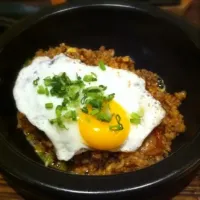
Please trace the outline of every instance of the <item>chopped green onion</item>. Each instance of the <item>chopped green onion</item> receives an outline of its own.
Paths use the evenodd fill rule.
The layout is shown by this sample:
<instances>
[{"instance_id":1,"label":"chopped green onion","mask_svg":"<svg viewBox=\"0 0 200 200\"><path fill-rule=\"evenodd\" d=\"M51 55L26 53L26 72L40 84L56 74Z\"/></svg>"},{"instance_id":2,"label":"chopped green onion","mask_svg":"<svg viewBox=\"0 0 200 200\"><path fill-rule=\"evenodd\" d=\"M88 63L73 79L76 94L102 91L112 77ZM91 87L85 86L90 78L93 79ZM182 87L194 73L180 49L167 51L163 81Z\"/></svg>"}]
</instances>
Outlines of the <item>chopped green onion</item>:
<instances>
[{"instance_id":1,"label":"chopped green onion","mask_svg":"<svg viewBox=\"0 0 200 200\"><path fill-rule=\"evenodd\" d=\"M70 85L71 84L71 80L70 79L66 74L64 71L63 73L61 73L58 77L59 82L63 85Z\"/></svg>"},{"instance_id":2,"label":"chopped green onion","mask_svg":"<svg viewBox=\"0 0 200 200\"><path fill-rule=\"evenodd\" d=\"M115 95L115 93L111 93L113 94L109 94L109 95L105 97L105 100L110 101L114 99Z\"/></svg>"},{"instance_id":3,"label":"chopped green onion","mask_svg":"<svg viewBox=\"0 0 200 200\"><path fill-rule=\"evenodd\" d=\"M112 118L112 115L109 113L108 113L101 112L97 114L96 117L98 120L106 122L110 122Z\"/></svg>"},{"instance_id":4,"label":"chopped green onion","mask_svg":"<svg viewBox=\"0 0 200 200\"><path fill-rule=\"evenodd\" d=\"M93 72L91 72L92 75L97 78L97 75Z\"/></svg>"},{"instance_id":5,"label":"chopped green onion","mask_svg":"<svg viewBox=\"0 0 200 200\"><path fill-rule=\"evenodd\" d=\"M60 105L59 104L56 108L56 115L57 117L61 117L62 112L62 108L64 108Z\"/></svg>"},{"instance_id":6,"label":"chopped green onion","mask_svg":"<svg viewBox=\"0 0 200 200\"><path fill-rule=\"evenodd\" d=\"M57 122L57 118L53 119L49 120L49 121L51 124L55 124Z\"/></svg>"},{"instance_id":7,"label":"chopped green onion","mask_svg":"<svg viewBox=\"0 0 200 200\"><path fill-rule=\"evenodd\" d=\"M80 79L75 80L71 81L71 85L76 85L80 87L81 88L83 88L85 86L84 82Z\"/></svg>"},{"instance_id":8,"label":"chopped green onion","mask_svg":"<svg viewBox=\"0 0 200 200\"><path fill-rule=\"evenodd\" d=\"M62 106L62 111L66 111L67 109L67 107L66 106Z\"/></svg>"},{"instance_id":9,"label":"chopped green onion","mask_svg":"<svg viewBox=\"0 0 200 200\"><path fill-rule=\"evenodd\" d=\"M85 94L83 98L82 96L81 103L82 104L84 104L86 100L87 96Z\"/></svg>"},{"instance_id":10,"label":"chopped green onion","mask_svg":"<svg viewBox=\"0 0 200 200\"><path fill-rule=\"evenodd\" d=\"M88 109L85 105L81 110L83 110L81 111L87 114L88 112Z\"/></svg>"},{"instance_id":11,"label":"chopped green onion","mask_svg":"<svg viewBox=\"0 0 200 200\"><path fill-rule=\"evenodd\" d=\"M63 122L59 123L58 122L58 126L61 128L68 130L64 124L63 123Z\"/></svg>"},{"instance_id":12,"label":"chopped green onion","mask_svg":"<svg viewBox=\"0 0 200 200\"><path fill-rule=\"evenodd\" d=\"M49 96L49 92L48 88L45 88L45 93L48 97Z\"/></svg>"},{"instance_id":13,"label":"chopped green onion","mask_svg":"<svg viewBox=\"0 0 200 200\"><path fill-rule=\"evenodd\" d=\"M103 102L102 99L92 99L88 101L88 105L89 104L93 107L91 108L96 108L101 109L102 107Z\"/></svg>"},{"instance_id":14,"label":"chopped green onion","mask_svg":"<svg viewBox=\"0 0 200 200\"><path fill-rule=\"evenodd\" d=\"M63 73L62 73L58 75L53 76L52 78L48 77L47 76L44 80L46 86L51 86L50 92L52 96L63 97L67 94L67 87L71 85L72 85L72 81L70 79L66 74L65 72Z\"/></svg>"},{"instance_id":15,"label":"chopped green onion","mask_svg":"<svg viewBox=\"0 0 200 200\"><path fill-rule=\"evenodd\" d=\"M80 101L83 105L82 109L81 107L82 112L95 116L98 120L106 122L110 122L113 116L110 112L109 107L108 109L102 108L104 107L104 103L109 104L107 103L114 98L115 94L104 95L104 91L108 88L103 85L87 87L83 87L85 86L84 82L88 82L97 81L97 75L91 71L91 74L85 75L82 79L77 73L75 81L70 79L65 72L56 75L52 76L53 77L48 76L43 79L44 83L44 86L39 84L37 92L40 94L43 94L55 96L62 99L61 105L57 105L55 110L56 118L49 120L50 123L56 125L61 128L66 128L64 124L64 120L70 120L77 121L77 114L76 110L80 105ZM51 109L54 107L52 103L46 103L45 106L47 109ZM106 70L104 63L100 60L99 64L102 70ZM120 119L116 117L119 127L123 129L123 127L120 123ZM38 83L39 78L35 80L34 85ZM88 106L89 106L93 109L89 113ZM112 127L111 127L111 129L117 129ZM81 100L80 96L83 96Z\"/></svg>"},{"instance_id":16,"label":"chopped green onion","mask_svg":"<svg viewBox=\"0 0 200 200\"><path fill-rule=\"evenodd\" d=\"M75 85L73 85L69 87L68 90L67 94L70 99L72 100L76 100L79 96L80 87Z\"/></svg>"},{"instance_id":17,"label":"chopped green onion","mask_svg":"<svg viewBox=\"0 0 200 200\"><path fill-rule=\"evenodd\" d=\"M62 106L65 106L70 102L68 98L66 97L65 97L62 103Z\"/></svg>"},{"instance_id":18,"label":"chopped green onion","mask_svg":"<svg viewBox=\"0 0 200 200\"><path fill-rule=\"evenodd\" d=\"M59 117L57 117L57 118L49 120L49 122L53 125L57 124L56 125L60 128L63 128L68 130L63 123L62 119Z\"/></svg>"},{"instance_id":19,"label":"chopped green onion","mask_svg":"<svg viewBox=\"0 0 200 200\"><path fill-rule=\"evenodd\" d=\"M123 130L123 125L119 122L121 121L121 117L117 114L116 116L116 120L118 124L117 125L113 125L109 127L110 130L115 131Z\"/></svg>"},{"instance_id":20,"label":"chopped green onion","mask_svg":"<svg viewBox=\"0 0 200 200\"><path fill-rule=\"evenodd\" d=\"M86 75L83 77L83 81L88 82L98 81L97 80L96 73L94 76L94 73L89 74L91 75Z\"/></svg>"},{"instance_id":21,"label":"chopped green onion","mask_svg":"<svg viewBox=\"0 0 200 200\"><path fill-rule=\"evenodd\" d=\"M53 163L54 161L53 155L50 153L45 153L45 166L47 167Z\"/></svg>"},{"instance_id":22,"label":"chopped green onion","mask_svg":"<svg viewBox=\"0 0 200 200\"><path fill-rule=\"evenodd\" d=\"M66 128L64 124L63 123L62 119L61 118L57 118L57 125L61 128Z\"/></svg>"},{"instance_id":23,"label":"chopped green onion","mask_svg":"<svg viewBox=\"0 0 200 200\"><path fill-rule=\"evenodd\" d=\"M93 92L92 93L102 92L103 91L101 87L95 86L90 86L92 87L85 88L83 91L84 94L89 93Z\"/></svg>"},{"instance_id":24,"label":"chopped green onion","mask_svg":"<svg viewBox=\"0 0 200 200\"><path fill-rule=\"evenodd\" d=\"M117 114L116 116L116 120L119 125L121 120L121 119L120 115Z\"/></svg>"},{"instance_id":25,"label":"chopped green onion","mask_svg":"<svg viewBox=\"0 0 200 200\"><path fill-rule=\"evenodd\" d=\"M88 114L92 115L95 115L99 113L101 111L98 109L94 109Z\"/></svg>"},{"instance_id":26,"label":"chopped green onion","mask_svg":"<svg viewBox=\"0 0 200 200\"><path fill-rule=\"evenodd\" d=\"M101 70L105 71L106 69L105 65L103 61L99 61L99 66Z\"/></svg>"},{"instance_id":27,"label":"chopped green onion","mask_svg":"<svg viewBox=\"0 0 200 200\"><path fill-rule=\"evenodd\" d=\"M141 109L137 112L139 113L133 112L131 113L130 118L130 122L137 125L141 123L141 120L144 114L144 110L142 109Z\"/></svg>"},{"instance_id":28,"label":"chopped green onion","mask_svg":"<svg viewBox=\"0 0 200 200\"><path fill-rule=\"evenodd\" d=\"M71 111L69 111L65 113L64 116L65 119L71 119Z\"/></svg>"},{"instance_id":29,"label":"chopped green onion","mask_svg":"<svg viewBox=\"0 0 200 200\"><path fill-rule=\"evenodd\" d=\"M70 99L74 101L78 99L79 97L79 92L75 93L74 92L74 96L71 96Z\"/></svg>"},{"instance_id":30,"label":"chopped green onion","mask_svg":"<svg viewBox=\"0 0 200 200\"><path fill-rule=\"evenodd\" d=\"M118 125L109 126L109 129L113 131L116 131L123 130L123 126L122 126L118 124Z\"/></svg>"},{"instance_id":31,"label":"chopped green onion","mask_svg":"<svg viewBox=\"0 0 200 200\"><path fill-rule=\"evenodd\" d=\"M33 81L33 85L36 86L38 85L39 77Z\"/></svg>"},{"instance_id":32,"label":"chopped green onion","mask_svg":"<svg viewBox=\"0 0 200 200\"><path fill-rule=\"evenodd\" d=\"M136 113L132 113L131 115L130 122L137 125L140 124L141 120L141 117Z\"/></svg>"},{"instance_id":33,"label":"chopped green onion","mask_svg":"<svg viewBox=\"0 0 200 200\"><path fill-rule=\"evenodd\" d=\"M45 87L46 86L50 86L52 82L52 81L51 77L46 77L44 80Z\"/></svg>"},{"instance_id":34,"label":"chopped green onion","mask_svg":"<svg viewBox=\"0 0 200 200\"><path fill-rule=\"evenodd\" d=\"M46 103L45 106L45 108L50 109L54 108L53 107L53 103Z\"/></svg>"},{"instance_id":35,"label":"chopped green onion","mask_svg":"<svg viewBox=\"0 0 200 200\"><path fill-rule=\"evenodd\" d=\"M69 111L64 114L64 118L67 119L72 119L74 121L78 120L77 119L77 114L75 110L70 110L72 111Z\"/></svg>"},{"instance_id":36,"label":"chopped green onion","mask_svg":"<svg viewBox=\"0 0 200 200\"><path fill-rule=\"evenodd\" d=\"M45 94L45 90L44 86L40 85L39 84L37 91L38 94Z\"/></svg>"},{"instance_id":37,"label":"chopped green onion","mask_svg":"<svg viewBox=\"0 0 200 200\"><path fill-rule=\"evenodd\" d=\"M72 110L71 112L72 116L72 120L75 121L77 120L77 114L75 110Z\"/></svg>"},{"instance_id":38,"label":"chopped green onion","mask_svg":"<svg viewBox=\"0 0 200 200\"><path fill-rule=\"evenodd\" d=\"M107 86L101 85L98 86L104 91L107 89Z\"/></svg>"}]
</instances>

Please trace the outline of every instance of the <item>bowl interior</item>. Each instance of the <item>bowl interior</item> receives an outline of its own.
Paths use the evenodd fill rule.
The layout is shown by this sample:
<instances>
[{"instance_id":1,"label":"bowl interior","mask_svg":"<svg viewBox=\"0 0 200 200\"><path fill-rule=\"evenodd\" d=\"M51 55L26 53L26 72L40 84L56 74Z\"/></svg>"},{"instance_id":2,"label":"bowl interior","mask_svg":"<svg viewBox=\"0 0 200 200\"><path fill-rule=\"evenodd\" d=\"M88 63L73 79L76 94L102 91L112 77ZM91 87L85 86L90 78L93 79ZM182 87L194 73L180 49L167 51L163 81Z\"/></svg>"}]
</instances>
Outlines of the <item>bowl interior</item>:
<instances>
[{"instance_id":1,"label":"bowl interior","mask_svg":"<svg viewBox=\"0 0 200 200\"><path fill-rule=\"evenodd\" d=\"M194 44L189 40L187 36L182 30L166 20L154 17L143 11L134 9L115 7L95 6L97 7L88 7L59 12L40 20L32 26L10 41L8 45L1 50L0 55L0 89L1 93L0 104L0 132L11 145L24 155L41 164L39 159L35 154L22 133L16 129L16 109L12 94L13 85L17 74L23 64L27 59L32 57L37 50L42 48L46 49L57 45L64 42L72 46L87 48L96 49L103 45L107 48L114 48L117 55L129 55L136 61L136 68L144 68L157 73L164 79L168 92L177 92L183 90L187 91L188 96L181 107L181 111L185 118L187 131L176 139L173 143L172 154L192 140L197 130L200 119L200 91L198 88L200 82L198 75L200 63L200 55Z\"/></svg>"}]
</instances>

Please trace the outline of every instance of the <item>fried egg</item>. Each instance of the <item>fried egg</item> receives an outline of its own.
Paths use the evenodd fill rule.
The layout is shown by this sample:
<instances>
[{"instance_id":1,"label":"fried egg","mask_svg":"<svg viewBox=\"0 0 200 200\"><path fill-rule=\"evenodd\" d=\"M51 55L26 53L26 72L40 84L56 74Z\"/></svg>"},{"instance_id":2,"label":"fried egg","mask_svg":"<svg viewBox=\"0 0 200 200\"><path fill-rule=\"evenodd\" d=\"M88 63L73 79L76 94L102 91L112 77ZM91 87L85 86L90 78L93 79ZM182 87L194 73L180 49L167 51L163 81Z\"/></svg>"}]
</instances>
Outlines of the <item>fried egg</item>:
<instances>
[{"instance_id":1,"label":"fried egg","mask_svg":"<svg viewBox=\"0 0 200 200\"><path fill-rule=\"evenodd\" d=\"M58 160L68 161L75 155L87 150L97 150L117 152L134 152L140 147L147 136L151 133L154 128L160 124L165 115L165 111L160 104L145 88L145 81L134 73L126 70L113 68L108 66L103 70L97 66L90 66L83 63L79 60L70 58L63 54L59 54L53 58L45 57L36 57L29 66L23 68L19 73L16 80L13 91L13 95L16 103L17 109L26 116L30 123L46 134L53 144L55 149ZM76 80L77 74L82 78L86 75L91 73L96 74L97 80L92 82L85 82L85 86L96 86L103 85L107 87L104 93L108 95L114 92L115 96L109 105L110 111L119 115L123 129L118 131L112 131L109 127L116 124L116 120L114 116L110 122L106 122L98 120L92 115L82 112L80 108L81 104L77 106L78 121L66 121L64 123L68 129L62 129L50 123L49 119L56 118L55 109L47 109L44 105L48 102L52 102L54 108L58 105L62 104L63 99L55 96L39 95L33 83L37 78L39 85L43 83L43 79L47 77L56 75L65 72L71 80ZM143 113L139 124L131 123L130 118L131 113L137 113L142 107Z\"/></svg>"}]
</instances>

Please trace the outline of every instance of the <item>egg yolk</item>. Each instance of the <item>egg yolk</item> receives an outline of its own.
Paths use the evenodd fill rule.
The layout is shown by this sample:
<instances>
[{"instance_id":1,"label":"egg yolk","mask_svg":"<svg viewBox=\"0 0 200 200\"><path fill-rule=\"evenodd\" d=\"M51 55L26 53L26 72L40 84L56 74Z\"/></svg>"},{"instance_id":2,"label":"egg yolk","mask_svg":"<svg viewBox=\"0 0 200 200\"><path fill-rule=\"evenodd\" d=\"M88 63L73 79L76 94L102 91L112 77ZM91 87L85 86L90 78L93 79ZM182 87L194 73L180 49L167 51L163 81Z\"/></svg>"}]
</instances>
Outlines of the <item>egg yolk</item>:
<instances>
[{"instance_id":1,"label":"egg yolk","mask_svg":"<svg viewBox=\"0 0 200 200\"><path fill-rule=\"evenodd\" d=\"M94 116L81 112L79 116L79 129L82 136L87 145L92 148L99 150L110 150L115 149L119 147L124 143L128 136L130 129L130 123L129 118L126 112L117 102L113 101L112 100L109 104L109 108L111 113L114 114L110 122L105 122L98 120ZM121 118L120 123L122 124L123 128L122 130L111 130L110 127L111 126L117 125L116 115L119 115Z\"/></svg>"}]
</instances>

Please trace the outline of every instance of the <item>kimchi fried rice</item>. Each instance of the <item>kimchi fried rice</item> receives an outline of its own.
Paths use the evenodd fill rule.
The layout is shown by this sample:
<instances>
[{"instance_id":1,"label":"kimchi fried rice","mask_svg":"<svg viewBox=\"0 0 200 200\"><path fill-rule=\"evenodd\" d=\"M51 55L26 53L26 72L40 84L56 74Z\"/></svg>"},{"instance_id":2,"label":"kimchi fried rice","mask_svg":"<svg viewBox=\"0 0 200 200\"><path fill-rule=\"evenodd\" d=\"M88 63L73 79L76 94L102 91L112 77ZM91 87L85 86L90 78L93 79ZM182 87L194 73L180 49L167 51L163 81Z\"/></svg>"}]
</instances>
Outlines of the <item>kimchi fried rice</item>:
<instances>
[{"instance_id":1,"label":"kimchi fried rice","mask_svg":"<svg viewBox=\"0 0 200 200\"><path fill-rule=\"evenodd\" d=\"M184 132L186 128L184 124L183 116L179 112L178 108L186 97L186 92L183 91L172 94L167 93L162 79L155 73L142 69L135 69L135 63L129 56L121 57L115 56L115 51L112 49L106 49L102 46L99 50L94 51L89 49L77 48L72 47L62 44L55 48L50 48L46 51L42 50L37 51L35 57L42 56L47 56L51 58L58 54L63 53L68 56L75 59L79 59L84 63L90 65L98 65L99 60L101 60L107 65L114 68L118 68L132 71L142 78L146 81L146 88L152 95L156 99L161 103L166 112L166 114L160 125L153 130L143 143L143 145L136 151L131 153L119 152L93 151L89 151L75 156L70 161L66 162L57 160L54 148L51 142L45 135L45 134L32 125L22 113L18 113L18 128L22 129L26 137L46 166L71 173L79 174L100 175L107 175L135 171L152 165L164 159L169 153L171 149L172 140L176 138L179 134Z\"/></svg>"}]
</instances>

